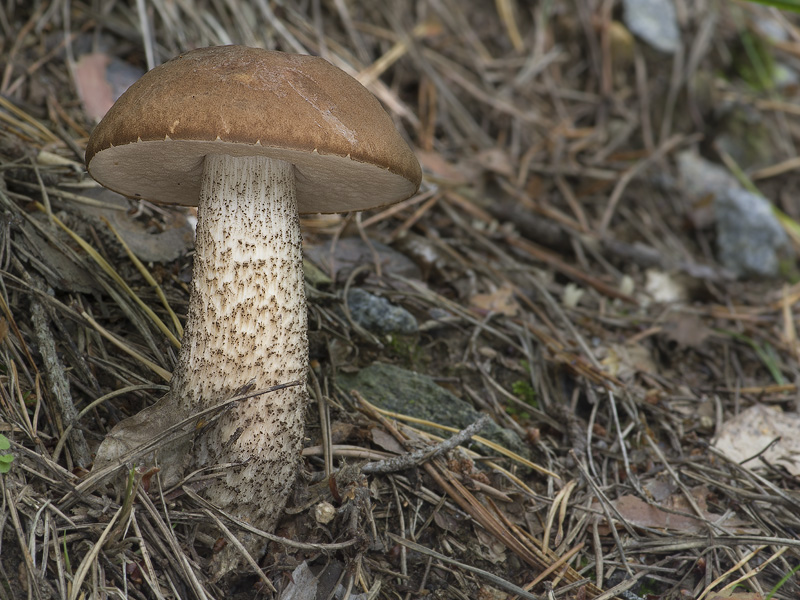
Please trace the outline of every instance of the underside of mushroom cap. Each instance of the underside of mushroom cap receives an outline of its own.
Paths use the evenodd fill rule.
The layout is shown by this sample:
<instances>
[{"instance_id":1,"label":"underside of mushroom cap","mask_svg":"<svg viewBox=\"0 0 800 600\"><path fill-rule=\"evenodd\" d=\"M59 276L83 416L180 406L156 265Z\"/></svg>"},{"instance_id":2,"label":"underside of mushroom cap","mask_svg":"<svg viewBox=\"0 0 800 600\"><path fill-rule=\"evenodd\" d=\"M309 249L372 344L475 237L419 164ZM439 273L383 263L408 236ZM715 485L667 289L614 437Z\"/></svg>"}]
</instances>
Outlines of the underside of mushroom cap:
<instances>
[{"instance_id":1,"label":"underside of mushroom cap","mask_svg":"<svg viewBox=\"0 0 800 600\"><path fill-rule=\"evenodd\" d=\"M421 177L418 161L377 99L356 80L321 58L239 46L219 46L190 51L148 72L124 93L95 129L87 146L86 161L91 175L103 185L125 195L161 202L196 206L203 160L207 154L263 155L294 163L300 213L360 210L388 204L407 198L417 190Z\"/></svg>"}]
</instances>

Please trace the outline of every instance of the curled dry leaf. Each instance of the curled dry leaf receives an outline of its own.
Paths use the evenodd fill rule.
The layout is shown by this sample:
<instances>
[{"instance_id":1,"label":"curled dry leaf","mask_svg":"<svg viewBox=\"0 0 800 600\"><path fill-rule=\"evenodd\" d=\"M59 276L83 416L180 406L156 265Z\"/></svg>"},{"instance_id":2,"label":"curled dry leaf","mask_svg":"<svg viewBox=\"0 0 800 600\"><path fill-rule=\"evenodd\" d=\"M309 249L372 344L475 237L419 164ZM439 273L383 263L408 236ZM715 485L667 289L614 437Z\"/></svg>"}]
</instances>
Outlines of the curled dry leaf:
<instances>
[{"instance_id":1,"label":"curled dry leaf","mask_svg":"<svg viewBox=\"0 0 800 600\"><path fill-rule=\"evenodd\" d=\"M371 433L372 441L383 450L397 454L402 454L406 451L395 438L382 429L378 428L372 428Z\"/></svg>"},{"instance_id":2,"label":"curled dry leaf","mask_svg":"<svg viewBox=\"0 0 800 600\"><path fill-rule=\"evenodd\" d=\"M676 494L663 501L664 510L658 505L648 503L634 495L624 495L613 502L617 511L627 523L635 527L661 530L678 531L685 533L699 533L706 530L706 526L701 519L692 516L693 510L681 495ZM704 509L705 503L705 498L696 498L704 519L712 523L717 523L738 533L744 533L743 527L746 523L734 517L721 521L723 515L711 513Z\"/></svg>"},{"instance_id":3,"label":"curled dry leaf","mask_svg":"<svg viewBox=\"0 0 800 600\"><path fill-rule=\"evenodd\" d=\"M319 266L327 273L334 273L338 282L343 283L354 269L366 264L374 267L376 260L383 275L395 274L412 279L420 279L421 275L419 268L407 257L381 242L370 240L370 244L365 243L361 238L355 237L339 238L335 243L331 242L320 245L310 245L305 248L305 256Z\"/></svg>"},{"instance_id":4,"label":"curled dry leaf","mask_svg":"<svg viewBox=\"0 0 800 600\"><path fill-rule=\"evenodd\" d=\"M497 313L511 317L516 316L519 310L519 305L514 298L514 292L511 286L503 286L490 293L473 295L470 301L470 305L475 309L482 313Z\"/></svg>"},{"instance_id":5,"label":"curled dry leaf","mask_svg":"<svg viewBox=\"0 0 800 600\"><path fill-rule=\"evenodd\" d=\"M429 151L417 150L417 155L424 170L430 173L437 179L445 181L450 184L456 185L468 183L469 179L465 173L457 166L449 162L440 154L434 151Z\"/></svg>"},{"instance_id":6,"label":"curled dry leaf","mask_svg":"<svg viewBox=\"0 0 800 600\"><path fill-rule=\"evenodd\" d=\"M647 293L654 301L663 303L676 302L684 302L688 297L688 293L685 287L679 280L667 273L653 269L648 269L646 273L646 280L645 289Z\"/></svg>"},{"instance_id":7,"label":"curled dry leaf","mask_svg":"<svg viewBox=\"0 0 800 600\"><path fill-rule=\"evenodd\" d=\"M124 197L107 189L99 188L84 191L85 195L107 204L110 208L103 208L96 206L83 206L79 208L89 215L107 220L139 259L146 262L170 262L188 253L194 245L194 230L188 219L185 211L178 209L165 210L158 222L158 227L150 226L142 219L135 216L124 210L115 210L111 207L128 207L129 203Z\"/></svg>"},{"instance_id":8,"label":"curled dry leaf","mask_svg":"<svg viewBox=\"0 0 800 600\"><path fill-rule=\"evenodd\" d=\"M487 171L495 173L510 178L514 177L515 174L511 159L507 152L500 148L491 148L479 152L476 157L479 165Z\"/></svg>"},{"instance_id":9,"label":"curled dry leaf","mask_svg":"<svg viewBox=\"0 0 800 600\"><path fill-rule=\"evenodd\" d=\"M792 476L800 476L800 416L795 412L784 412L778 408L757 404L723 423L720 431L713 445L733 462L744 463L746 467L756 469L764 468L764 464L758 459L750 460L757 456L761 456L766 463L785 468Z\"/></svg>"},{"instance_id":10,"label":"curled dry leaf","mask_svg":"<svg viewBox=\"0 0 800 600\"><path fill-rule=\"evenodd\" d=\"M714 593L708 596L708 600L764 600L764 596L760 593L754 592L726 591L728 592Z\"/></svg>"},{"instance_id":11,"label":"curled dry leaf","mask_svg":"<svg viewBox=\"0 0 800 600\"><path fill-rule=\"evenodd\" d=\"M658 366L654 360L651 352L646 346L637 343L617 344L613 343L598 350L598 356L601 360L601 364L606 368L609 374L624 381L629 381L638 373L658 373Z\"/></svg>"},{"instance_id":12,"label":"curled dry leaf","mask_svg":"<svg viewBox=\"0 0 800 600\"><path fill-rule=\"evenodd\" d=\"M682 313L676 315L665 323L663 327L664 335L666 339L675 343L680 347L700 347L712 332L697 315Z\"/></svg>"},{"instance_id":13,"label":"curled dry leaf","mask_svg":"<svg viewBox=\"0 0 800 600\"><path fill-rule=\"evenodd\" d=\"M82 56L76 63L73 76L78 93L85 112L91 121L99 121L106 113L121 94L142 75L141 70L117 58L109 56L103 53L90 53Z\"/></svg>"}]
</instances>

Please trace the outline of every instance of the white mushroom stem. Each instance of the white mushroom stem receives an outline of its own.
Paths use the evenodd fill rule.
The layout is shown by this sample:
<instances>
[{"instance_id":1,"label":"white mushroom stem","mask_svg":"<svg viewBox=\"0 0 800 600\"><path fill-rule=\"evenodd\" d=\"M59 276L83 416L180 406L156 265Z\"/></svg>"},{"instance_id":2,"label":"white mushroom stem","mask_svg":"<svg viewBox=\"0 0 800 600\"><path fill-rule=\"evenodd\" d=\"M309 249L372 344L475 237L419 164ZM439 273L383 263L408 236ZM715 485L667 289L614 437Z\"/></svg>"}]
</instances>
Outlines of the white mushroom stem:
<instances>
[{"instance_id":1,"label":"white mushroom stem","mask_svg":"<svg viewBox=\"0 0 800 600\"><path fill-rule=\"evenodd\" d=\"M302 262L302 247L295 195L294 167L288 163L263 157L237 157L213 155L206 157L200 194L194 267L187 322L178 365L172 378L171 393L187 416L219 403L245 384L254 383L254 390L299 380L302 384L242 402L197 436L193 455L196 467L234 464L204 490L207 499L234 515L262 529L272 529L284 506L296 472L302 445L306 371L308 362L307 321Z\"/></svg>"}]
</instances>

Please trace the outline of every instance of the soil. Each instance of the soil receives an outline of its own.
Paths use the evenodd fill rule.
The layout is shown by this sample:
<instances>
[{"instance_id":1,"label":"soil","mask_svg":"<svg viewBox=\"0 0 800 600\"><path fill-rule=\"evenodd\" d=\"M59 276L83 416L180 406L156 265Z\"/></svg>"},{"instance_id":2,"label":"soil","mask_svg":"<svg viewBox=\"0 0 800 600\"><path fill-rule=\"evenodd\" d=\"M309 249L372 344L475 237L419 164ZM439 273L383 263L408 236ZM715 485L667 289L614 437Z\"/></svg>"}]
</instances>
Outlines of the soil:
<instances>
[{"instance_id":1,"label":"soil","mask_svg":"<svg viewBox=\"0 0 800 600\"><path fill-rule=\"evenodd\" d=\"M566 598L789 600L800 596L798 424L798 178L800 38L797 15L747 2L674 2L679 48L666 54L632 31L622 2L558 1L226 2L201 0L88 3L6 2L0 8L0 361L0 598L34 598ZM216 581L210 574L214 556L247 528L207 505L201 494L214 468L166 488L152 462L133 462L114 486L92 469L95 451L113 425L163 397L176 359L191 279L193 210L122 199L96 186L84 171L83 154L90 132L114 96L152 66L191 48L232 42L322 56L357 77L382 102L419 158L425 176L417 195L395 206L356 214L303 216L311 355L305 451L289 505L263 556ZM742 272L719 256L718 189L696 194L677 157L688 150L702 174L722 167L740 187L765 197L784 237L770 273ZM347 304L349 289L364 290L412 314L418 331L400 334L366 329ZM446 443L483 414L492 421L483 431ZM743 451L737 458L720 451L722 439ZM766 407L771 424L750 427Z\"/></svg>"}]
</instances>

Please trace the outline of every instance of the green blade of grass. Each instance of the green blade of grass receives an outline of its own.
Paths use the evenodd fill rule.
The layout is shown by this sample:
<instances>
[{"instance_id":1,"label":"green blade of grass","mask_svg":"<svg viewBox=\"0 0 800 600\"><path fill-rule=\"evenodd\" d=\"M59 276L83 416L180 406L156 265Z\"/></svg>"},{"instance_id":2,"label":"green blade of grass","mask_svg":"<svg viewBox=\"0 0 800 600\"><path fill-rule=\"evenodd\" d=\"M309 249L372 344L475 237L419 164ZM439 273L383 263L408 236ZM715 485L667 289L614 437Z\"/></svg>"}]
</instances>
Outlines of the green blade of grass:
<instances>
[{"instance_id":1,"label":"green blade of grass","mask_svg":"<svg viewBox=\"0 0 800 600\"><path fill-rule=\"evenodd\" d=\"M778 9L796 12L800 12L800 0L748 0L751 2L761 4L767 6L778 8Z\"/></svg>"}]
</instances>

